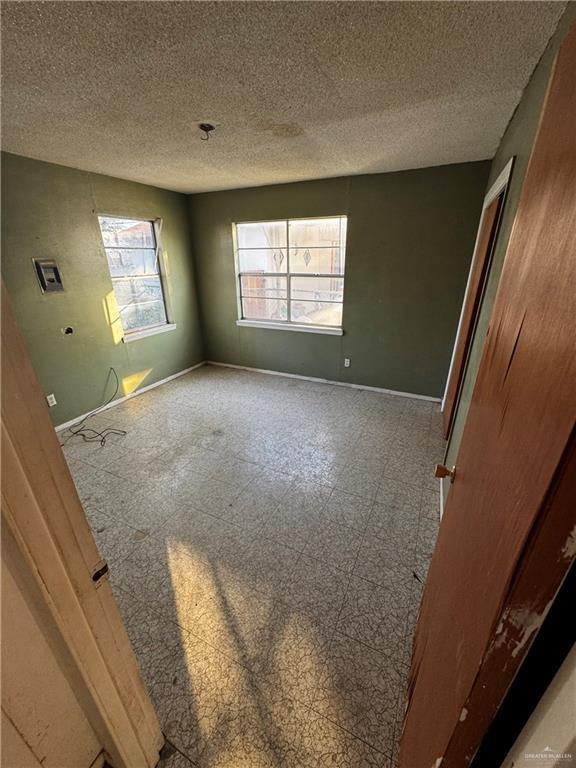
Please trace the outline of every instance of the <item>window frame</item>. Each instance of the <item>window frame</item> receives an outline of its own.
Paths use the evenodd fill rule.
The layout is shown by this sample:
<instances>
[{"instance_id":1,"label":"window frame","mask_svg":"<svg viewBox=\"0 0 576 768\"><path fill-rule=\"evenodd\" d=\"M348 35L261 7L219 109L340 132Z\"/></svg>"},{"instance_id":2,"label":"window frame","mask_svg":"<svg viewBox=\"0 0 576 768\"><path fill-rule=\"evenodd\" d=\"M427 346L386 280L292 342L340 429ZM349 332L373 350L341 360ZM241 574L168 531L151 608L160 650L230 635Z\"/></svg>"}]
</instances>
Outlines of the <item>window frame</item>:
<instances>
[{"instance_id":1,"label":"window frame","mask_svg":"<svg viewBox=\"0 0 576 768\"><path fill-rule=\"evenodd\" d=\"M113 213L105 211L96 211L96 219L109 277L114 294L114 278L111 273L106 251L107 249L100 224L100 218L118 219L151 224L154 238L154 247L158 271L154 274L159 276L166 321L162 323L140 327L129 330L125 330L119 308L118 309L118 319L122 327L123 343L129 343L136 340L161 333L175 330L177 326L174 320L168 285L167 273L161 239L161 233L163 222L161 217L151 218L147 216L138 217L133 215L126 215L117 212Z\"/></svg>"},{"instance_id":2,"label":"window frame","mask_svg":"<svg viewBox=\"0 0 576 768\"><path fill-rule=\"evenodd\" d=\"M346 262L346 243L344 239L344 270L341 274L317 272L311 273L290 273L290 244L289 225L291 221L299 221L327 219L340 219L340 244L338 248L342 248L342 218L348 223L348 215L343 213L324 216L320 215L305 217L297 217L273 219L262 219L235 221L232 224L236 293L237 303L237 316L236 325L240 327L252 327L276 330L284 330L343 336L343 321ZM340 326L316 325L309 323L298 323L290 319L291 309L291 280L300 277L339 278L343 280L343 295L342 302L325 302L342 304L342 320ZM281 222L286 225L286 272L240 272L240 265L237 226L244 224L266 224ZM241 277L256 276L263 277L286 277L287 320L268 320L248 319L243 316ZM270 250L262 247L249 250ZM318 246L318 248L329 248L329 246Z\"/></svg>"}]
</instances>

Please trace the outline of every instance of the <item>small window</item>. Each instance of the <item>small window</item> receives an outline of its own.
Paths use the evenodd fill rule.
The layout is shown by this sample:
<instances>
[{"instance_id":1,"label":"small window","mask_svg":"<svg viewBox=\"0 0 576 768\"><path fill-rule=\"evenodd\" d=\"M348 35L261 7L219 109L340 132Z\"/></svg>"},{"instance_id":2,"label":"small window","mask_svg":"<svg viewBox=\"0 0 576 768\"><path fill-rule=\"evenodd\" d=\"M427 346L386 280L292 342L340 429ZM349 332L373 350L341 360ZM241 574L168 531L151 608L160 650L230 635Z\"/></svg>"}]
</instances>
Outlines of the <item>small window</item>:
<instances>
[{"instance_id":1,"label":"small window","mask_svg":"<svg viewBox=\"0 0 576 768\"><path fill-rule=\"evenodd\" d=\"M124 333L128 334L167 324L167 315L159 261L159 249L154 222L150 221L102 216L98 218L115 296Z\"/></svg>"},{"instance_id":2,"label":"small window","mask_svg":"<svg viewBox=\"0 0 576 768\"><path fill-rule=\"evenodd\" d=\"M323 218L241 223L235 225L235 235L238 299L240 320L279 324L340 328L342 324L346 232L347 216L336 216Z\"/></svg>"}]
</instances>

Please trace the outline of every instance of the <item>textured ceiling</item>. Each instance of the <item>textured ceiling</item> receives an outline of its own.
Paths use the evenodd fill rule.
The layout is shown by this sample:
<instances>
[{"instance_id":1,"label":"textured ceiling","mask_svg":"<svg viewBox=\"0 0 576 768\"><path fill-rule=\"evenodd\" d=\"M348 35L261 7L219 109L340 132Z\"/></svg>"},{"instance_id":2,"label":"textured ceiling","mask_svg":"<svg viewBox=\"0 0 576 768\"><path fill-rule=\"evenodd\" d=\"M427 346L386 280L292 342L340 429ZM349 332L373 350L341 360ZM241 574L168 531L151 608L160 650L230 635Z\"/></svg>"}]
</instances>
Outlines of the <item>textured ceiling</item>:
<instances>
[{"instance_id":1,"label":"textured ceiling","mask_svg":"<svg viewBox=\"0 0 576 768\"><path fill-rule=\"evenodd\" d=\"M342 175L388 171L491 158L524 88L566 5L559 2L2 2L3 68L3 148L9 152L186 192L232 188ZM198 122L213 122L218 126L210 141L201 142Z\"/></svg>"}]
</instances>

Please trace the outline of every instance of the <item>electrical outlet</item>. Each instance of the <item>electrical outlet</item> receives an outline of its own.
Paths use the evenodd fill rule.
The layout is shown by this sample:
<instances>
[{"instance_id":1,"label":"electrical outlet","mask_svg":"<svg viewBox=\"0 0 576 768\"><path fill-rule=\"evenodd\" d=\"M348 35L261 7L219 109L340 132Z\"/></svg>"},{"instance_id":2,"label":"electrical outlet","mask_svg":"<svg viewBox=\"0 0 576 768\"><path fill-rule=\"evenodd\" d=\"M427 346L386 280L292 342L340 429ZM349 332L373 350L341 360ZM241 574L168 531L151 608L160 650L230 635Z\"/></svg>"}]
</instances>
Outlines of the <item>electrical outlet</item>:
<instances>
[{"instance_id":1,"label":"electrical outlet","mask_svg":"<svg viewBox=\"0 0 576 768\"><path fill-rule=\"evenodd\" d=\"M50 408L51 407L56 406L57 402L54 394L50 394L46 396L46 400Z\"/></svg>"},{"instance_id":2,"label":"electrical outlet","mask_svg":"<svg viewBox=\"0 0 576 768\"><path fill-rule=\"evenodd\" d=\"M344 367L349 368L351 364L351 362L350 358L345 358L344 361Z\"/></svg>"}]
</instances>

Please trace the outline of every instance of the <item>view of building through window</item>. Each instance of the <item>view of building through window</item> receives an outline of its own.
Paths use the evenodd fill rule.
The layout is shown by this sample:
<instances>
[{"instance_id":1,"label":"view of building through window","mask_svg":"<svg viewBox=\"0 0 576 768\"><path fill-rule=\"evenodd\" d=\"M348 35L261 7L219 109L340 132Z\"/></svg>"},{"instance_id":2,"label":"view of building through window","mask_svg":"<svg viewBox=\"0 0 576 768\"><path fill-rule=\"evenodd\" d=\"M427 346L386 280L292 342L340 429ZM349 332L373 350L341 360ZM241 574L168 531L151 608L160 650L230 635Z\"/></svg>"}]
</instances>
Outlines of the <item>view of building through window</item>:
<instances>
[{"instance_id":1,"label":"view of building through window","mask_svg":"<svg viewBox=\"0 0 576 768\"><path fill-rule=\"evenodd\" d=\"M242 223L236 224L236 237L238 284L242 319L269 322L304 324L321 326L340 327L342 323L346 231L347 219L344 215L324 218Z\"/></svg>"},{"instance_id":2,"label":"view of building through window","mask_svg":"<svg viewBox=\"0 0 576 768\"><path fill-rule=\"evenodd\" d=\"M166 311L158 258L158 250L153 222L104 216L98 218L117 304L123 329L127 333L167 323Z\"/></svg>"}]
</instances>

